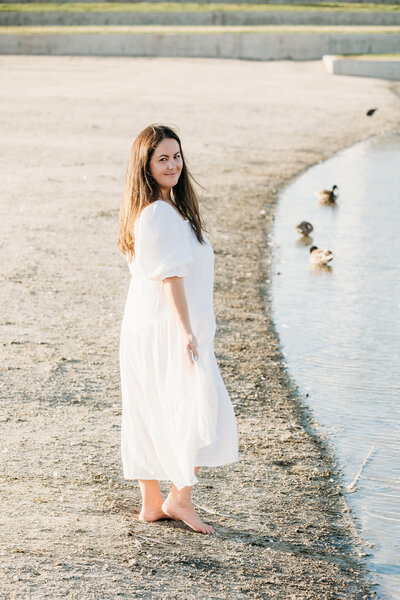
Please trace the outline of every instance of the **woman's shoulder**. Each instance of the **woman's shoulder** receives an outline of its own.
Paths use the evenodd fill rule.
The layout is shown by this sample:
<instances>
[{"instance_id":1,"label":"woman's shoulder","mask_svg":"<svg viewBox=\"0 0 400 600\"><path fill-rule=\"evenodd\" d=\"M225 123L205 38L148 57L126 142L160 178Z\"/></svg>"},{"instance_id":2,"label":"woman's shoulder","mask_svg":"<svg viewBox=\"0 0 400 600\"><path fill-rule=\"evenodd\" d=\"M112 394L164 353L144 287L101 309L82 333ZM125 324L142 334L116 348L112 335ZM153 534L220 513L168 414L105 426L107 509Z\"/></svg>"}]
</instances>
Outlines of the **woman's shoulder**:
<instances>
[{"instance_id":1,"label":"woman's shoulder","mask_svg":"<svg viewBox=\"0 0 400 600\"><path fill-rule=\"evenodd\" d=\"M159 220L159 219L173 221L179 221L183 222L187 220L180 216L176 209L172 207L169 203L163 200L155 200L144 208L141 212L138 218L148 223L155 222Z\"/></svg>"},{"instance_id":2,"label":"woman's shoulder","mask_svg":"<svg viewBox=\"0 0 400 600\"><path fill-rule=\"evenodd\" d=\"M179 235L185 224L184 220L168 202L161 200L157 200L144 207L135 222L135 230L136 232L138 227L142 234L165 235L166 231L170 235Z\"/></svg>"}]
</instances>

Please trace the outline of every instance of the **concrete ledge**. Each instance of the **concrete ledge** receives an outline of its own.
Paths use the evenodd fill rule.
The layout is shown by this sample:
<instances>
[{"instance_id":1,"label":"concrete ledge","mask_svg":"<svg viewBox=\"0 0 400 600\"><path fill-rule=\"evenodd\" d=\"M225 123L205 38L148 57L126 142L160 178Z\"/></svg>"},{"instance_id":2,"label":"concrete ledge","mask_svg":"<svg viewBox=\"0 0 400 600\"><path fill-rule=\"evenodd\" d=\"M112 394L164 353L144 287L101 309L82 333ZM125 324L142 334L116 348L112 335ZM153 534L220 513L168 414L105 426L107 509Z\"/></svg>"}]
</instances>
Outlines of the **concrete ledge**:
<instances>
[{"instance_id":1,"label":"concrete ledge","mask_svg":"<svg viewBox=\"0 0 400 600\"><path fill-rule=\"evenodd\" d=\"M162 12L116 11L104 12L62 11L58 9L57 11L24 12L0 11L0 26L39 26L54 25L67 26L100 25L168 25L177 26L184 25L209 26L288 25L371 25L375 26L388 25L400 25L400 12L354 12L298 11L294 12L284 11L269 11L259 12L244 11L176 12Z\"/></svg>"},{"instance_id":2,"label":"concrete ledge","mask_svg":"<svg viewBox=\"0 0 400 600\"><path fill-rule=\"evenodd\" d=\"M98 56L189 57L228 58L252 60L316 60L327 54L391 53L400 47L400 30L393 29L383 32L339 33L335 32L317 33L277 31L275 28L244 31L224 28L218 29L207 28L192 30L188 28L153 28L153 29L121 27L101 27L67 28L24 28L24 30L0 28L0 54L94 55Z\"/></svg>"},{"instance_id":3,"label":"concrete ledge","mask_svg":"<svg viewBox=\"0 0 400 600\"><path fill-rule=\"evenodd\" d=\"M400 57L387 59L382 58L364 57L345 57L326 55L323 60L328 72L332 74L378 78L400 81Z\"/></svg>"}]
</instances>

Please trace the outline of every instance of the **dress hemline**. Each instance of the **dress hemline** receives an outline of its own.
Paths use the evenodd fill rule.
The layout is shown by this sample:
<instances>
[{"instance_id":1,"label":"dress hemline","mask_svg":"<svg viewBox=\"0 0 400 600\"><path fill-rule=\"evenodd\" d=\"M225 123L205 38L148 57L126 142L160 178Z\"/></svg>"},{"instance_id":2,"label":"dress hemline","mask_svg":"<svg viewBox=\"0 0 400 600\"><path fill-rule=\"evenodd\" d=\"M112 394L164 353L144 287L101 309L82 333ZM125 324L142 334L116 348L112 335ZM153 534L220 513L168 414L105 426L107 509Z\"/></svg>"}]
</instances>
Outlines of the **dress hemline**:
<instances>
[{"instance_id":1,"label":"dress hemline","mask_svg":"<svg viewBox=\"0 0 400 600\"><path fill-rule=\"evenodd\" d=\"M123 475L125 480L135 480L137 479L146 480L171 481L173 481L163 474L162 476L156 475L150 475L146 474L145 476L141 475L137 475L133 476L131 475L127 476ZM225 462L216 464L204 464L196 465L196 467L202 467L211 468L229 465L230 464L234 464L239 462L239 458L234 459ZM190 485L196 485L194 484L187 484Z\"/></svg>"}]
</instances>

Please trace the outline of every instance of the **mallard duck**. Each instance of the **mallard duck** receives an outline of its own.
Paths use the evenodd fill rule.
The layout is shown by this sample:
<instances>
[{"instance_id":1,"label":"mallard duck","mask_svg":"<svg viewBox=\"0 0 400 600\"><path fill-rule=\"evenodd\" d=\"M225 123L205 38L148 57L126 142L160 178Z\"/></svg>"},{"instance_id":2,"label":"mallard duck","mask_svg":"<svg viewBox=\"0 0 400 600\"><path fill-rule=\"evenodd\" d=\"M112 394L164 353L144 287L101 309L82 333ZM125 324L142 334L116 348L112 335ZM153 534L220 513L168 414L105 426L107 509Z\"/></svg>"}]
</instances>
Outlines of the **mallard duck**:
<instances>
[{"instance_id":1,"label":"mallard duck","mask_svg":"<svg viewBox=\"0 0 400 600\"><path fill-rule=\"evenodd\" d=\"M310 223L306 221L302 221L295 227L296 231L304 236L309 236L309 235L313 230L313 225Z\"/></svg>"},{"instance_id":2,"label":"mallard duck","mask_svg":"<svg viewBox=\"0 0 400 600\"><path fill-rule=\"evenodd\" d=\"M338 198L339 193L338 192L338 187L337 185L333 185L332 190L319 190L315 191L315 195L319 198L322 203L331 204L335 203L337 198Z\"/></svg>"},{"instance_id":3,"label":"mallard duck","mask_svg":"<svg viewBox=\"0 0 400 600\"><path fill-rule=\"evenodd\" d=\"M320 249L316 246L312 246L310 249L310 261L315 264L326 264L332 260L334 256L330 250L326 249Z\"/></svg>"}]
</instances>

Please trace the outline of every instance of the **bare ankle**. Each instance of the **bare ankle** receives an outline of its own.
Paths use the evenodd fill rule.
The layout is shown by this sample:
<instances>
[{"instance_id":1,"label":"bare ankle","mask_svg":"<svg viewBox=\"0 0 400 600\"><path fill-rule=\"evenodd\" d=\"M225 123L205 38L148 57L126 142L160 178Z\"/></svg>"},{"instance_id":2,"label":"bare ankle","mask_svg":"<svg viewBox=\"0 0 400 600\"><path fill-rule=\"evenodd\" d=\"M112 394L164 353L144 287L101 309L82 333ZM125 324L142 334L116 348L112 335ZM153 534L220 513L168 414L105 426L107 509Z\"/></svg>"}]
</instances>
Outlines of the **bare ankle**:
<instances>
[{"instance_id":1,"label":"bare ankle","mask_svg":"<svg viewBox=\"0 0 400 600\"><path fill-rule=\"evenodd\" d=\"M179 492L175 494L169 494L167 498L169 501L180 506L186 506L191 503L191 498L187 496L183 496L179 494Z\"/></svg>"}]
</instances>

